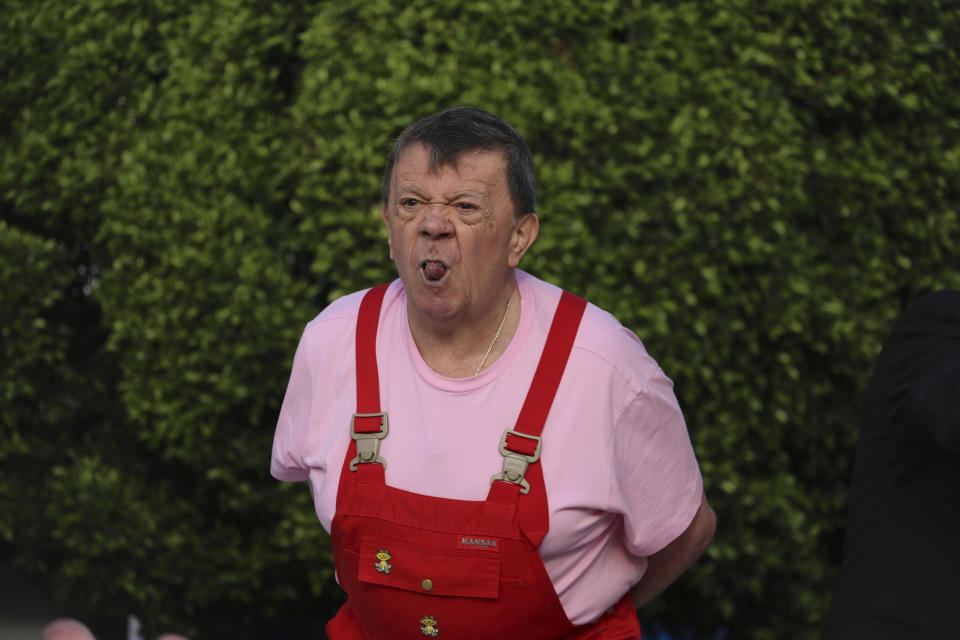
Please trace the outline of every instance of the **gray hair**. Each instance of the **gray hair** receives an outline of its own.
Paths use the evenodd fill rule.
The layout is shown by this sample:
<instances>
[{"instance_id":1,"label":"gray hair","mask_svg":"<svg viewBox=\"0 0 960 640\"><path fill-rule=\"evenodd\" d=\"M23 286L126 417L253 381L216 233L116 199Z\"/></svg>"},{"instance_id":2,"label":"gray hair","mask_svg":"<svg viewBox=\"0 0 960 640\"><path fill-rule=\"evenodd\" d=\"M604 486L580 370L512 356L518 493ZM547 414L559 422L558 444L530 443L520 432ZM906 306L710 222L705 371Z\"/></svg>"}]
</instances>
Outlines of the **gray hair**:
<instances>
[{"instance_id":1,"label":"gray hair","mask_svg":"<svg viewBox=\"0 0 960 640\"><path fill-rule=\"evenodd\" d=\"M430 151L429 169L434 171L442 167L456 166L461 154L468 151L492 151L501 153L506 161L506 170L509 188L514 207L514 217L519 218L522 214L535 212L535 172L532 157L524 141L513 127L500 118L486 111L471 106L458 106L422 118L406 128L397 139L388 157L382 183L382 198L385 205L389 200L391 183L395 165L401 153L414 144L424 144Z\"/></svg>"}]
</instances>

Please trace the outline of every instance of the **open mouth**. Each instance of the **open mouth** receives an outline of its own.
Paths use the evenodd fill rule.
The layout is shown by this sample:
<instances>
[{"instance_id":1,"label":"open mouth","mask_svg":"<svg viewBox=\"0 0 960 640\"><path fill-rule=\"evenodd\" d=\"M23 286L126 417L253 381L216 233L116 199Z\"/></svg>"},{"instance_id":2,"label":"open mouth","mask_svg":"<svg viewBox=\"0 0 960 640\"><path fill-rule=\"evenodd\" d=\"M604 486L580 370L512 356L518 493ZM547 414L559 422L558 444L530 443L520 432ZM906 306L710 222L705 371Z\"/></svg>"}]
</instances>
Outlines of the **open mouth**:
<instances>
[{"instance_id":1,"label":"open mouth","mask_svg":"<svg viewBox=\"0 0 960 640\"><path fill-rule=\"evenodd\" d=\"M420 266L425 278L429 281L434 282L441 280L445 276L449 269L449 267L444 263L440 261L430 260L425 260Z\"/></svg>"}]
</instances>

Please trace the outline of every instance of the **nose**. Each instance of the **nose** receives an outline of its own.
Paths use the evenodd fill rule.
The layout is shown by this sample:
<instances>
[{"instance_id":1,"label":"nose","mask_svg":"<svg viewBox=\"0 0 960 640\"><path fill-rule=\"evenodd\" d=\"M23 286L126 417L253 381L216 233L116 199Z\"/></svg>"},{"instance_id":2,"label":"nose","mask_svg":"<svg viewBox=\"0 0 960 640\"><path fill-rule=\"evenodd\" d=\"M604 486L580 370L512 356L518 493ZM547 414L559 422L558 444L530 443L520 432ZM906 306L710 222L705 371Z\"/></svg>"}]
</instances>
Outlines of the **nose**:
<instances>
[{"instance_id":1,"label":"nose","mask_svg":"<svg viewBox=\"0 0 960 640\"><path fill-rule=\"evenodd\" d=\"M438 239L452 237L454 234L454 226L450 217L450 213L448 207L442 204L433 203L435 204L425 205L422 214L419 227L420 235Z\"/></svg>"}]
</instances>

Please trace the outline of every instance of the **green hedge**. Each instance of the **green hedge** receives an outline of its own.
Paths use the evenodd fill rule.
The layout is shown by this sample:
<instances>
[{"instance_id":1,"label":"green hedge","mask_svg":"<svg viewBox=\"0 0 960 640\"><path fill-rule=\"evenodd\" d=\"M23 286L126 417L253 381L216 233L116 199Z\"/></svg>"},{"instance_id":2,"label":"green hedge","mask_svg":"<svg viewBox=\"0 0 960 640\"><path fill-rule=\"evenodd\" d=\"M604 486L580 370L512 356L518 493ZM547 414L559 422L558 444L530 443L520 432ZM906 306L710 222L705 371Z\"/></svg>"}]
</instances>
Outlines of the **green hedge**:
<instances>
[{"instance_id":1,"label":"green hedge","mask_svg":"<svg viewBox=\"0 0 960 640\"><path fill-rule=\"evenodd\" d=\"M60 600L89 613L137 613L151 630L172 625L203 638L254 637L264 629L307 624L314 631L338 601L328 549L304 488L280 485L266 475L272 430L301 326L335 296L393 277L377 202L380 173L393 139L412 119L457 104L473 104L501 114L525 136L537 160L542 234L523 267L608 309L637 332L676 384L720 525L706 558L642 616L670 626L725 627L732 638L816 638L839 556L859 394L888 325L909 300L934 287L959 286L960 177L960 9L947 2L637 2L412 2L403 7L383 0L304 3L244 1L7 1L0 10L0 266L2 305L0 532L21 568L46 579Z\"/></svg>"}]
</instances>

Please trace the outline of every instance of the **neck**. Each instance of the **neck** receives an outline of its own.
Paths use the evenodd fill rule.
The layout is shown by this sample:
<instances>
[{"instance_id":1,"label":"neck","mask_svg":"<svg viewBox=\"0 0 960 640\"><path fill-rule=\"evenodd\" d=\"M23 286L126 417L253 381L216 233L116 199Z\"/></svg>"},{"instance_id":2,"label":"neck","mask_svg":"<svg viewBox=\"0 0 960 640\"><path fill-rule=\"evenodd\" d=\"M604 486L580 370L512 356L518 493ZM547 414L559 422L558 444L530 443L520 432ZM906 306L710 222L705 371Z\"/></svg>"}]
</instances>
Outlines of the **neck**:
<instances>
[{"instance_id":1,"label":"neck","mask_svg":"<svg viewBox=\"0 0 960 640\"><path fill-rule=\"evenodd\" d=\"M519 324L521 301L515 281L511 278L509 286L501 295L497 304L489 304L483 314L471 322L453 322L439 325L428 323L426 327L417 325L408 310L408 319L415 344L427 365L436 372L449 378L467 378L491 367L507 348Z\"/></svg>"}]
</instances>

